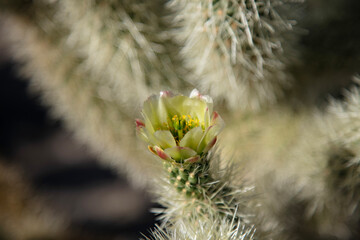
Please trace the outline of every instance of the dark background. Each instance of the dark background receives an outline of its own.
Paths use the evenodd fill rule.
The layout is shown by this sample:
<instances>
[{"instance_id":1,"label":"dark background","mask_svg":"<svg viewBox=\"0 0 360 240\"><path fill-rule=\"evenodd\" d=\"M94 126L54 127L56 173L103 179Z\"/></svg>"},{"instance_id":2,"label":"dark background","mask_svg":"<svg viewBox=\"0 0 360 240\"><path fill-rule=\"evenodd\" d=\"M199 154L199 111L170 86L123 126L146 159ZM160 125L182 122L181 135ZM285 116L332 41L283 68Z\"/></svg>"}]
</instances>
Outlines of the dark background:
<instances>
[{"instance_id":1,"label":"dark background","mask_svg":"<svg viewBox=\"0 0 360 240\"><path fill-rule=\"evenodd\" d=\"M95 156L90 153L87 148L76 141L70 132L64 129L62 122L51 117L49 110L41 104L40 97L28 91L28 80L20 78L17 72L17 65L3 54L0 63L0 153L2 163L16 167L21 174L24 181L31 187L34 194L44 200L44 205L70 220L71 229L86 235L96 236L102 239L137 239L141 236L141 232L149 235L148 230L154 226L155 216L148 211L152 206L148 195L143 191L132 188L126 180L113 170L99 163Z\"/></svg>"}]
</instances>

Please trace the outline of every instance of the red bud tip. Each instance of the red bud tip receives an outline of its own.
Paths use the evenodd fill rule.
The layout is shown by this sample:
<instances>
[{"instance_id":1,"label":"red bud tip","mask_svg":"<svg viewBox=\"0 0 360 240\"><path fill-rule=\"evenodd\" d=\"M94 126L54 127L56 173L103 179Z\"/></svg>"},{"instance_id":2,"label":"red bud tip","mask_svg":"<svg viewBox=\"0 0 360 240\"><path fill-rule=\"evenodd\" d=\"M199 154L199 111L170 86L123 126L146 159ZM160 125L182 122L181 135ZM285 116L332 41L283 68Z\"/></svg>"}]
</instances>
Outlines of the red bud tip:
<instances>
[{"instance_id":1,"label":"red bud tip","mask_svg":"<svg viewBox=\"0 0 360 240\"><path fill-rule=\"evenodd\" d=\"M157 155L154 149L149 145L148 148L149 151L156 155Z\"/></svg>"},{"instance_id":2,"label":"red bud tip","mask_svg":"<svg viewBox=\"0 0 360 240\"><path fill-rule=\"evenodd\" d=\"M199 161L200 157L199 156L196 156L189 158L185 160L185 163L194 163Z\"/></svg>"},{"instance_id":3,"label":"red bud tip","mask_svg":"<svg viewBox=\"0 0 360 240\"><path fill-rule=\"evenodd\" d=\"M137 129L138 128L146 127L145 126L145 124L139 119L135 119Z\"/></svg>"},{"instance_id":4,"label":"red bud tip","mask_svg":"<svg viewBox=\"0 0 360 240\"><path fill-rule=\"evenodd\" d=\"M157 147L155 147L156 154L161 158L165 160L169 160L170 158L161 148Z\"/></svg>"},{"instance_id":5,"label":"red bud tip","mask_svg":"<svg viewBox=\"0 0 360 240\"><path fill-rule=\"evenodd\" d=\"M219 115L215 110L213 113L213 121L215 121L219 116Z\"/></svg>"}]
</instances>

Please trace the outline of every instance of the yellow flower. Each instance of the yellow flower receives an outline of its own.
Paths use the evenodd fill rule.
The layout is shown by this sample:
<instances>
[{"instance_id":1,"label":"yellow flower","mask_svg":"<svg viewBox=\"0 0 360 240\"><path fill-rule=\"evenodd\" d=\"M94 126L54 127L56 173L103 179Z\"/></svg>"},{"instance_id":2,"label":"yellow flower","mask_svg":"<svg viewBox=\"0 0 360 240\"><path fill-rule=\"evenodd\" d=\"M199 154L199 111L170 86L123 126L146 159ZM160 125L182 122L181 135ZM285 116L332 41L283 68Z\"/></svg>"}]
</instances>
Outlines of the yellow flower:
<instances>
[{"instance_id":1,"label":"yellow flower","mask_svg":"<svg viewBox=\"0 0 360 240\"><path fill-rule=\"evenodd\" d=\"M189 97L181 95L174 96L171 92L161 92L160 95L154 95L150 97L145 101L142 112L143 120L136 119L137 134L145 141L149 144L149 150L163 159L171 162L180 163L190 163L199 162L208 151L213 147L217 140L217 136L222 129L224 125L223 121L217 112L212 111L213 104L212 99L208 96L201 95L195 88L191 93Z\"/></svg>"}]
</instances>

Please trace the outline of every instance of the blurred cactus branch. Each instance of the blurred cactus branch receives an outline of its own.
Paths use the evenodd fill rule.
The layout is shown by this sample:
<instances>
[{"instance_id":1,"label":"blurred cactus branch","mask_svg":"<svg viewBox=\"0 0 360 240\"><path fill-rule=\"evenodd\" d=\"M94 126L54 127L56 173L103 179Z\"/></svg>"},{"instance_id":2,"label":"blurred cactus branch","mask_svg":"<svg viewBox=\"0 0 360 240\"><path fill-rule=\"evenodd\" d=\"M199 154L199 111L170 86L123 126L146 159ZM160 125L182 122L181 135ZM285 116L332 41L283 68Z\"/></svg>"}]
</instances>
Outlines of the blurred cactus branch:
<instances>
[{"instance_id":1,"label":"blurred cactus branch","mask_svg":"<svg viewBox=\"0 0 360 240\"><path fill-rule=\"evenodd\" d=\"M174 0L169 2L169 7L175 11L174 22L179 26L179 30L174 30L174 37L184 44L182 51L183 56L188 67L192 69L191 81L196 85L201 86L201 90L208 92L217 100L225 101L230 108L257 109L277 101L282 95L283 87L289 87L292 79L291 75L286 72L286 65L290 62L292 51L286 51L290 48L292 40L286 38L293 29L294 22L289 14L291 7L297 6L299 2L295 3L284 1L256 1L252 0L234 1L230 0L222 1L178 1ZM236 103L242 102L241 107Z\"/></svg>"}]
</instances>

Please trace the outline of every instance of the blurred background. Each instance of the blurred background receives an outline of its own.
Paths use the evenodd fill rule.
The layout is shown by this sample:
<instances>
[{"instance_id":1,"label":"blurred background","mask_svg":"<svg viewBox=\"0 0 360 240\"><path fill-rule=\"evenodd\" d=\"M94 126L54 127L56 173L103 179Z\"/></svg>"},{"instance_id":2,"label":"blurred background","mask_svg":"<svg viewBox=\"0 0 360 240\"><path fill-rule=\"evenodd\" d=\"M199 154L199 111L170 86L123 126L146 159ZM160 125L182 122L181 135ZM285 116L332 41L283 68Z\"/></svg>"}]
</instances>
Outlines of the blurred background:
<instances>
[{"instance_id":1,"label":"blurred background","mask_svg":"<svg viewBox=\"0 0 360 240\"><path fill-rule=\"evenodd\" d=\"M142 233L147 234L149 229L153 227L155 222L155 216L149 212L153 205L150 201L149 196L143 191L132 188L123 177L110 168L100 164L87 148L76 141L70 132L65 129L61 121L50 117L49 110L42 105L40 97L28 91L28 79L21 78L16 70L17 65L10 58L6 51L6 46L1 43L0 48L0 144L0 164L9 167L20 181L25 184L24 189L31 192L30 197L39 199L44 207L51 209L52 214L63 217L69 227L69 231L82 239L139 239Z\"/></svg>"},{"instance_id":2,"label":"blurred background","mask_svg":"<svg viewBox=\"0 0 360 240\"><path fill-rule=\"evenodd\" d=\"M142 233L147 234L156 222L155 217L149 210L157 206L152 203L148 194L129 185L126 179L109 167L100 164L90 150L75 140L71 132L65 129L61 120L52 118L38 95L29 92L27 80L17 73L17 64L11 59L6 46L1 40L1 29L0 31L0 161L0 188L9 195L23 195L22 199L38 202L54 216L59 216L66 224L69 234L59 239L116 239L123 240L138 239ZM303 9L299 9L300 16L298 25L301 35L298 44L300 63L290 67L296 79L295 86L285 94L306 105L315 103L321 106L331 96L341 98L342 89L351 85L353 74L360 71L360 0L309 0ZM11 182L1 178L6 175L15 180ZM8 239L3 236L0 227L0 239ZM2 207L0 200L0 212Z\"/></svg>"}]
</instances>

